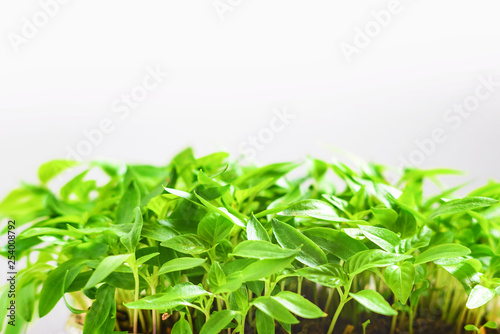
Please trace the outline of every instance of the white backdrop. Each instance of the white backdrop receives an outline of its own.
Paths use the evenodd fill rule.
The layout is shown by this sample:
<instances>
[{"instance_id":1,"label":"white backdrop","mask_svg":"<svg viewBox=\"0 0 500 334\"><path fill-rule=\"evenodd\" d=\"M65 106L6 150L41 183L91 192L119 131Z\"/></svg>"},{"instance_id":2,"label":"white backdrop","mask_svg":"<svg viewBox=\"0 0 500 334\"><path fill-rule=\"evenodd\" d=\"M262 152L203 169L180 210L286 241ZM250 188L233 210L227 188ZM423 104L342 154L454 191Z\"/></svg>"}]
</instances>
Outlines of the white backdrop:
<instances>
[{"instance_id":1,"label":"white backdrop","mask_svg":"<svg viewBox=\"0 0 500 334\"><path fill-rule=\"evenodd\" d=\"M37 165L50 159L77 155L85 160L103 158L135 162L165 163L176 152L191 144L200 155L221 149L234 154L246 153L260 163L282 160L298 160L309 154L328 159L332 154L321 145L330 144L352 151L367 160L397 165L414 165L428 168L445 166L465 170L476 183L500 177L498 148L500 112L500 4L495 0L454 0L430 1L392 0L332 1L260 0L146 1L111 0L107 1L26 0L0 2L0 145L1 197L23 180L35 181ZM28 333L58 333L64 318L57 315L35 325Z\"/></svg>"}]
</instances>

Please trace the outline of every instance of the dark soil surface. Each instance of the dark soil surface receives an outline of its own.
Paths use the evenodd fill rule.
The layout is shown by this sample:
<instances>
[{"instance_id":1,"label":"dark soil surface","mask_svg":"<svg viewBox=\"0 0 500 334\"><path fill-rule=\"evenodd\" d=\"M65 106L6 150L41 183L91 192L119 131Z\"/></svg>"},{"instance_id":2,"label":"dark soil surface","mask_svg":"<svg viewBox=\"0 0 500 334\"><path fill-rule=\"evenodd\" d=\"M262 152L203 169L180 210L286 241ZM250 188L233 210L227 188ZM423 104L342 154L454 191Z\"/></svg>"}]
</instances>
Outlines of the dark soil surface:
<instances>
[{"instance_id":1,"label":"dark soil surface","mask_svg":"<svg viewBox=\"0 0 500 334\"><path fill-rule=\"evenodd\" d=\"M414 334L470 334L474 332L466 331L463 329L459 332L450 325L434 319L417 318L414 322ZM302 319L301 323L292 327L292 334L323 334L327 333L329 325L329 321L322 321ZM391 317L383 317L371 316L371 322L367 327L366 334L389 334L391 326ZM356 327L350 324L339 322L335 328L334 334L363 334L361 323ZM487 329L483 334L496 334L500 333L498 330ZM395 333L400 334L409 334L409 330L399 330L397 329ZM282 334L286 333L280 326L276 333Z\"/></svg>"},{"instance_id":2,"label":"dark soil surface","mask_svg":"<svg viewBox=\"0 0 500 334\"><path fill-rule=\"evenodd\" d=\"M414 334L472 334L473 332L462 330L459 332L452 326L436 319L418 318L414 320ZM301 319L300 324L292 326L292 334L326 334L330 323L330 319L317 319L313 320L305 319ZM370 318L371 322L367 327L366 334L390 334L391 318L372 314ZM351 324L340 322L335 326L334 334L363 334L362 328L361 324L369 318L365 318L355 327ZM117 317L122 328L128 327L128 318L126 314L117 311ZM480 334L500 334L500 330L488 329ZM276 334L287 334L285 330L277 323L276 328ZM255 330L247 327L244 334L252 334L257 332ZM409 330L401 330L397 329L395 334L409 334ZM171 328L163 329L160 334L171 333Z\"/></svg>"}]
</instances>

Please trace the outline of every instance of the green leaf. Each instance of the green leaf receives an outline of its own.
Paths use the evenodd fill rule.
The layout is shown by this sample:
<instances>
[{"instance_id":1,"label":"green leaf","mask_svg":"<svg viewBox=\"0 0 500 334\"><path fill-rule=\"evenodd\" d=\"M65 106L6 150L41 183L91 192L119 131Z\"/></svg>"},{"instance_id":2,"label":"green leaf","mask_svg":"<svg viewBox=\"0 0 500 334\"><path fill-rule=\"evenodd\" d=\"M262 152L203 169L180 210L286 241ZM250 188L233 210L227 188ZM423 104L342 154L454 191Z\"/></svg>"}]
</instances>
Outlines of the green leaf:
<instances>
[{"instance_id":1,"label":"green leaf","mask_svg":"<svg viewBox=\"0 0 500 334\"><path fill-rule=\"evenodd\" d=\"M470 254L470 249L464 246L457 244L443 244L441 245L434 246L430 248L423 252L415 258L415 262L414 265L435 261L441 259L451 258L464 256Z\"/></svg>"},{"instance_id":2,"label":"green leaf","mask_svg":"<svg viewBox=\"0 0 500 334\"><path fill-rule=\"evenodd\" d=\"M88 196L91 190L95 189L96 184L95 180L83 181L89 170L85 170L63 186L60 190L60 195L63 200L66 201L70 200L70 195L75 194L78 199L83 201L88 200Z\"/></svg>"},{"instance_id":3,"label":"green leaf","mask_svg":"<svg viewBox=\"0 0 500 334\"><path fill-rule=\"evenodd\" d=\"M167 289L165 293L151 295L130 303L125 304L125 306L131 309L165 310L173 308L179 305L186 305L189 300L195 299L201 296L210 294L200 286L189 283L181 283Z\"/></svg>"},{"instance_id":4,"label":"green leaf","mask_svg":"<svg viewBox=\"0 0 500 334\"><path fill-rule=\"evenodd\" d=\"M130 232L120 238L120 240L129 252L134 252L140 240L143 224L143 219L140 207L136 207L133 212L135 216L135 221L132 228Z\"/></svg>"},{"instance_id":5,"label":"green leaf","mask_svg":"<svg viewBox=\"0 0 500 334\"><path fill-rule=\"evenodd\" d=\"M281 222L276 219L272 219L273 232L278 242L283 248L294 249L300 249L300 250L297 256L297 260L309 266L316 266L326 264L327 260L326 256L320 248L312 241L290 225Z\"/></svg>"},{"instance_id":6,"label":"green leaf","mask_svg":"<svg viewBox=\"0 0 500 334\"><path fill-rule=\"evenodd\" d=\"M350 275L356 275L366 270L379 267L385 267L413 257L408 255L395 254L386 252L382 250L367 250L358 253L353 256L346 261L345 267Z\"/></svg>"},{"instance_id":7,"label":"green leaf","mask_svg":"<svg viewBox=\"0 0 500 334\"><path fill-rule=\"evenodd\" d=\"M278 321L281 326L286 333L291 334L292 334L292 324L287 323L283 322L280 322Z\"/></svg>"},{"instance_id":8,"label":"green leaf","mask_svg":"<svg viewBox=\"0 0 500 334\"><path fill-rule=\"evenodd\" d=\"M479 328L476 327L476 326L469 324L470 325L466 325L464 328L465 330L470 331L477 331L478 333L480 332Z\"/></svg>"},{"instance_id":9,"label":"green leaf","mask_svg":"<svg viewBox=\"0 0 500 334\"><path fill-rule=\"evenodd\" d=\"M404 262L403 264L399 265L393 265L389 266L385 269L384 276L386 282L396 296L397 300L404 304L406 304L407 301L413 288L415 276L415 269L412 263L408 262Z\"/></svg>"},{"instance_id":10,"label":"green leaf","mask_svg":"<svg viewBox=\"0 0 500 334\"><path fill-rule=\"evenodd\" d=\"M251 304L260 310L268 315L272 318L285 323L296 324L300 322L287 310L287 308L282 305L277 301L271 297L257 297Z\"/></svg>"},{"instance_id":11,"label":"green leaf","mask_svg":"<svg viewBox=\"0 0 500 334\"><path fill-rule=\"evenodd\" d=\"M133 179L129 185L122 197L117 209L116 214L116 220L118 224L126 224L131 222L136 216L135 208L139 207L141 198L139 189L135 181Z\"/></svg>"},{"instance_id":12,"label":"green leaf","mask_svg":"<svg viewBox=\"0 0 500 334\"><path fill-rule=\"evenodd\" d=\"M480 274L473 266L466 262L463 262L463 260L458 260L454 258L448 259L435 261L435 265L436 264L440 266L451 274L462 285L466 293L469 294L472 289L475 285L480 283Z\"/></svg>"},{"instance_id":13,"label":"green leaf","mask_svg":"<svg viewBox=\"0 0 500 334\"><path fill-rule=\"evenodd\" d=\"M338 197L331 195L323 194L322 197L324 198L338 209L343 212L349 217L351 216L350 210L348 202Z\"/></svg>"},{"instance_id":14,"label":"green leaf","mask_svg":"<svg viewBox=\"0 0 500 334\"><path fill-rule=\"evenodd\" d=\"M166 226L164 226L157 224L144 224L142 228L142 232L141 235L146 238L161 242L169 240L174 237L178 235L178 233L172 229Z\"/></svg>"},{"instance_id":15,"label":"green leaf","mask_svg":"<svg viewBox=\"0 0 500 334\"><path fill-rule=\"evenodd\" d=\"M207 279L209 285L213 292L217 292L217 288L218 288L225 285L226 283L226 276L219 263L217 262L213 262L208 273Z\"/></svg>"},{"instance_id":16,"label":"green leaf","mask_svg":"<svg viewBox=\"0 0 500 334\"><path fill-rule=\"evenodd\" d=\"M54 308L57 303L63 296L66 290L86 264L87 260L80 258L76 258L67 261L61 264L50 273L45 280L39 298L39 313L40 319L46 315Z\"/></svg>"},{"instance_id":17,"label":"green leaf","mask_svg":"<svg viewBox=\"0 0 500 334\"><path fill-rule=\"evenodd\" d=\"M296 273L301 276L313 282L332 288L336 288L347 284L348 278L342 267L338 264L329 263L329 264L322 265L317 267L306 267L299 269Z\"/></svg>"},{"instance_id":18,"label":"green leaf","mask_svg":"<svg viewBox=\"0 0 500 334\"><path fill-rule=\"evenodd\" d=\"M464 197L466 198L454 200L447 202L441 206L428 217L429 220L433 219L440 216L445 215L461 213L464 213L471 210L479 208L488 207L498 203L498 200L493 199L484 197Z\"/></svg>"},{"instance_id":19,"label":"green leaf","mask_svg":"<svg viewBox=\"0 0 500 334\"><path fill-rule=\"evenodd\" d=\"M272 178L276 179L276 180L290 172L292 170L300 165L296 163L285 162L281 163L269 164L269 165L254 169L242 175L236 179L232 183L233 185L241 188L244 184L251 185L255 185L267 179Z\"/></svg>"},{"instance_id":20,"label":"green leaf","mask_svg":"<svg viewBox=\"0 0 500 334\"><path fill-rule=\"evenodd\" d=\"M362 326L363 330L363 334L367 333L366 332L366 329L367 327L371 322L369 319L363 323Z\"/></svg>"},{"instance_id":21,"label":"green leaf","mask_svg":"<svg viewBox=\"0 0 500 334\"><path fill-rule=\"evenodd\" d=\"M249 297L247 288L245 286L241 286L239 289L231 293L229 299L229 304L231 309L239 311L244 312L247 310L249 303Z\"/></svg>"},{"instance_id":22,"label":"green leaf","mask_svg":"<svg viewBox=\"0 0 500 334\"><path fill-rule=\"evenodd\" d=\"M215 212L208 212L198 225L197 229L197 233L200 237L204 239L212 245L214 245L221 240L226 238L229 234L234 225L232 221L221 215Z\"/></svg>"},{"instance_id":23,"label":"green leaf","mask_svg":"<svg viewBox=\"0 0 500 334\"><path fill-rule=\"evenodd\" d=\"M384 228L380 228L372 226L358 225L362 233L371 241L377 245L384 250L390 252L394 252L396 246L398 246L401 242L401 238L395 233L389 230Z\"/></svg>"},{"instance_id":24,"label":"green leaf","mask_svg":"<svg viewBox=\"0 0 500 334\"><path fill-rule=\"evenodd\" d=\"M143 256L137 259L136 264L137 262L137 266L139 266L145 263L146 263L153 258L161 254L159 252L155 252Z\"/></svg>"},{"instance_id":25,"label":"green leaf","mask_svg":"<svg viewBox=\"0 0 500 334\"><path fill-rule=\"evenodd\" d=\"M482 327L493 329L494 329L498 328L498 324L494 321L489 321L485 323Z\"/></svg>"},{"instance_id":26,"label":"green leaf","mask_svg":"<svg viewBox=\"0 0 500 334\"><path fill-rule=\"evenodd\" d=\"M248 240L257 240L270 242L270 239L268 234L264 227L262 225L253 214L252 214L247 224L246 228L247 236Z\"/></svg>"},{"instance_id":27,"label":"green leaf","mask_svg":"<svg viewBox=\"0 0 500 334\"><path fill-rule=\"evenodd\" d=\"M260 310L258 308L255 313L256 326L257 332L259 334L274 334L275 332L275 324L273 318L268 315Z\"/></svg>"},{"instance_id":28,"label":"green leaf","mask_svg":"<svg viewBox=\"0 0 500 334\"><path fill-rule=\"evenodd\" d=\"M102 332L100 330L105 323L109 313L111 312L111 308L115 308L115 299L114 301L115 288L107 284L103 284L97 291L96 298L91 307L85 318L83 330L83 334L98 334Z\"/></svg>"},{"instance_id":29,"label":"green leaf","mask_svg":"<svg viewBox=\"0 0 500 334\"><path fill-rule=\"evenodd\" d=\"M392 316L397 315L397 311L393 309L390 305L378 292L371 290L363 290L357 293L349 293L350 296L369 310L383 315Z\"/></svg>"},{"instance_id":30,"label":"green leaf","mask_svg":"<svg viewBox=\"0 0 500 334\"><path fill-rule=\"evenodd\" d=\"M215 212L221 215L231 221L236 225L240 226L241 227L245 227L245 223L237 217L228 212L229 211L225 208L219 208L215 206L196 193L195 194L196 196L208 210Z\"/></svg>"},{"instance_id":31,"label":"green leaf","mask_svg":"<svg viewBox=\"0 0 500 334\"><path fill-rule=\"evenodd\" d=\"M25 285L21 287L17 286L16 297L17 308L16 310L17 314L27 322L31 322L32 321L35 308L35 302L37 286L36 286L34 281L30 283Z\"/></svg>"},{"instance_id":32,"label":"green leaf","mask_svg":"<svg viewBox=\"0 0 500 334\"><path fill-rule=\"evenodd\" d=\"M183 257L180 258L176 258L169 261L163 264L159 270L158 275L166 274L172 272L185 270L197 267L202 265L206 260L206 259L197 258Z\"/></svg>"},{"instance_id":33,"label":"green leaf","mask_svg":"<svg viewBox=\"0 0 500 334\"><path fill-rule=\"evenodd\" d=\"M401 238L404 239L413 237L417 231L418 225L417 227L417 222L415 216L409 211L405 209L401 209L398 218L396 222L396 231L401 233Z\"/></svg>"},{"instance_id":34,"label":"green leaf","mask_svg":"<svg viewBox=\"0 0 500 334\"><path fill-rule=\"evenodd\" d=\"M288 249L284 249L276 245L266 241L248 240L240 243L234 248L232 255L237 256L249 258L268 259L287 258L298 254L297 250Z\"/></svg>"},{"instance_id":35,"label":"green leaf","mask_svg":"<svg viewBox=\"0 0 500 334\"><path fill-rule=\"evenodd\" d=\"M398 213L392 209L388 208L372 208L371 210L374 216L378 223L386 227L386 228L393 229L396 222L398 218Z\"/></svg>"},{"instance_id":36,"label":"green leaf","mask_svg":"<svg viewBox=\"0 0 500 334\"><path fill-rule=\"evenodd\" d=\"M334 255L345 261L346 260L357 253L368 249L362 242L352 238L343 231L339 231L329 228L324 228L320 227L318 228L312 228L303 231L303 234L317 244L321 249Z\"/></svg>"},{"instance_id":37,"label":"green leaf","mask_svg":"<svg viewBox=\"0 0 500 334\"><path fill-rule=\"evenodd\" d=\"M171 205L173 201L172 196L168 194L162 194L154 197L148 202L147 207L156 214L159 219L163 219L167 214L168 210Z\"/></svg>"},{"instance_id":38,"label":"green leaf","mask_svg":"<svg viewBox=\"0 0 500 334\"><path fill-rule=\"evenodd\" d=\"M292 292L288 291L283 291L271 297L285 307L290 311L295 314L303 318L311 319L328 316L320 308L302 296Z\"/></svg>"},{"instance_id":39,"label":"green leaf","mask_svg":"<svg viewBox=\"0 0 500 334\"><path fill-rule=\"evenodd\" d=\"M86 284L83 290L88 289L93 287L104 280L108 276L120 266L132 255L130 254L124 254L120 255L110 256L103 259L96 268L92 275Z\"/></svg>"},{"instance_id":40,"label":"green leaf","mask_svg":"<svg viewBox=\"0 0 500 334\"><path fill-rule=\"evenodd\" d=\"M38 170L38 174L39 178L42 183L46 183L59 174L65 170L71 167L78 165L78 162L69 160L52 160L52 161L42 164Z\"/></svg>"},{"instance_id":41,"label":"green leaf","mask_svg":"<svg viewBox=\"0 0 500 334\"><path fill-rule=\"evenodd\" d=\"M224 310L213 313L203 326L199 334L217 334L221 332L232 320L236 314L236 312L229 310Z\"/></svg>"},{"instance_id":42,"label":"green leaf","mask_svg":"<svg viewBox=\"0 0 500 334\"><path fill-rule=\"evenodd\" d=\"M192 334L192 331L188 321L186 320L185 319L183 314L182 313L182 317L176 322L172 328L172 330L171 334Z\"/></svg>"},{"instance_id":43,"label":"green leaf","mask_svg":"<svg viewBox=\"0 0 500 334\"><path fill-rule=\"evenodd\" d=\"M289 266L295 258L295 256L290 256L292 257L277 259L266 259L257 261L250 264L244 268L241 272L241 276L242 280L247 281L253 281L261 279L267 277L280 271L284 269Z\"/></svg>"},{"instance_id":44,"label":"green leaf","mask_svg":"<svg viewBox=\"0 0 500 334\"><path fill-rule=\"evenodd\" d=\"M187 254L200 254L206 252L209 248L204 241L200 239L197 235L193 234L186 234L184 235L180 235L161 243L162 246L173 249L179 252Z\"/></svg>"},{"instance_id":45,"label":"green leaf","mask_svg":"<svg viewBox=\"0 0 500 334\"><path fill-rule=\"evenodd\" d=\"M18 236L21 238L28 238L36 236L50 235L68 236L73 238L78 239L84 236L84 232L77 230L71 230L59 228L45 227L41 228L30 228L23 232Z\"/></svg>"},{"instance_id":46,"label":"green leaf","mask_svg":"<svg viewBox=\"0 0 500 334\"><path fill-rule=\"evenodd\" d=\"M469 309L475 309L484 305L490 301L495 295L495 291L492 289L487 288L481 285L476 285L472 290L469 296L467 301L466 306Z\"/></svg>"},{"instance_id":47,"label":"green leaf","mask_svg":"<svg viewBox=\"0 0 500 334\"><path fill-rule=\"evenodd\" d=\"M279 213L279 215L286 216L290 216L308 218L310 217L320 219L330 220L339 218L338 215L332 206L327 203L320 200L311 199L307 199L292 204L286 209Z\"/></svg>"}]
</instances>

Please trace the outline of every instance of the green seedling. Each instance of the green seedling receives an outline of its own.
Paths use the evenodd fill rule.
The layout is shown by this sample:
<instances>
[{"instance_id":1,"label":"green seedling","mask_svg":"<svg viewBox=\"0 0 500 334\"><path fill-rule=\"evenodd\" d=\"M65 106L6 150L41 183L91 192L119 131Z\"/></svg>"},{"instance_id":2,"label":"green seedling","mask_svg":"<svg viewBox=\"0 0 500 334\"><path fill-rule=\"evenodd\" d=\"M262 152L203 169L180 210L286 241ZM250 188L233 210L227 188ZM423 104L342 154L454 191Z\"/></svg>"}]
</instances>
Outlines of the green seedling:
<instances>
[{"instance_id":1,"label":"green seedling","mask_svg":"<svg viewBox=\"0 0 500 334\"><path fill-rule=\"evenodd\" d=\"M250 330L260 334L272 334L279 326L288 332L301 328L304 319L314 319L328 334L339 333L338 322L359 326L360 319L370 317L372 324L381 317L390 317L392 334L398 330L413 333L414 320L438 313L441 321L453 325L457 334L464 328L477 331L494 326L492 321L480 328L474 327L488 319L498 321L500 284L500 184L493 181L465 196L455 195L459 188L445 189L431 196L423 195L429 181L441 185L436 179L456 171L442 169L430 170L407 169L398 181L389 183L382 166L361 163L356 171L341 162L332 163L310 158L302 163L278 163L260 167L244 165L221 152L197 158L188 148L163 166L113 164L100 162L83 163L55 159L39 168L39 182L14 189L0 204L0 218L11 221L1 232L3 240L13 240L0 249L7 260L27 264L18 270L15 283L17 327L8 324L11 284L4 286L0 295L0 330L10 334L23 332L30 322L51 312L59 301L64 300L71 312L85 315L84 334L105 333L244 333ZM370 320L362 324L364 333Z\"/></svg>"}]
</instances>

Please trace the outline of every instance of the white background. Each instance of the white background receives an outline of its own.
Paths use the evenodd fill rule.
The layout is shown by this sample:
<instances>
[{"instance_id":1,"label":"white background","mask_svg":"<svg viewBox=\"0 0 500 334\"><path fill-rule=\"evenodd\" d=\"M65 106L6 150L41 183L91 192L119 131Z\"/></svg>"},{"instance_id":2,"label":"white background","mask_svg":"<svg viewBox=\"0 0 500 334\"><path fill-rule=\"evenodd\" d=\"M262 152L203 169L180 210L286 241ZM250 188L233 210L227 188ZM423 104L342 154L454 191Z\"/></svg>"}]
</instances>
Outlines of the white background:
<instances>
[{"instance_id":1,"label":"white background","mask_svg":"<svg viewBox=\"0 0 500 334\"><path fill-rule=\"evenodd\" d=\"M378 31L348 60L341 50L342 43L353 45L360 28L377 27L372 13L388 8L389 0L331 1L262 0L146 1L111 0L107 1L70 1L59 8L43 27L15 48L11 40L22 38L27 20L32 22L42 9L38 0L0 2L0 196L4 195L22 180L35 181L38 164L53 158L65 158L69 147L75 148L87 139L83 133L97 128L104 117L113 120L114 130L102 138L85 160L102 158L133 162L164 163L182 148L191 144L200 156L221 149L234 154L243 153L238 148L252 136L266 135L276 109L286 110L295 117L258 150L255 160L262 163L281 160L299 160L309 154L328 159L332 155L323 145L334 145L350 151L368 160L397 165L403 160L424 154L416 142L429 142L433 132L441 128L445 141L430 143L420 165L425 168L450 167L468 171L466 178L480 184L490 178L500 179L499 157L500 85L457 125L444 117L448 109L473 97L482 76L500 82L500 4L495 0L400 1L397 14L391 14L390 22ZM168 77L122 120L113 110L112 103L139 85L147 74L146 67L157 67L169 73ZM34 326L28 333L59 333L65 316L58 314ZM233 8L221 16L213 5L222 3Z\"/></svg>"}]
</instances>

